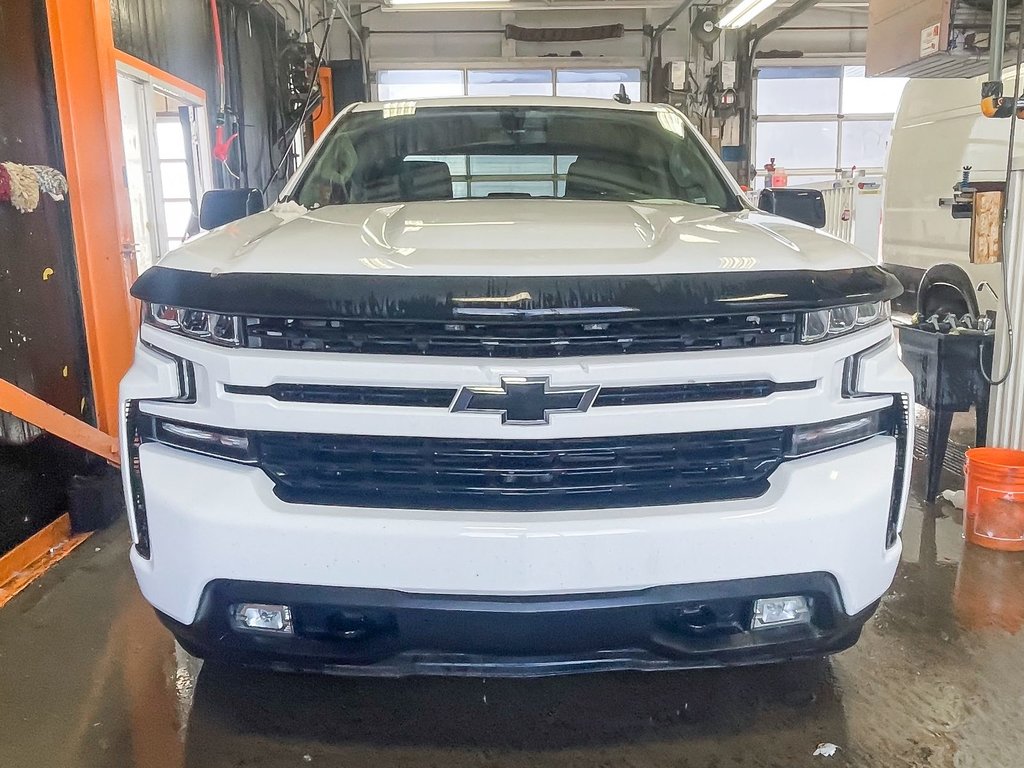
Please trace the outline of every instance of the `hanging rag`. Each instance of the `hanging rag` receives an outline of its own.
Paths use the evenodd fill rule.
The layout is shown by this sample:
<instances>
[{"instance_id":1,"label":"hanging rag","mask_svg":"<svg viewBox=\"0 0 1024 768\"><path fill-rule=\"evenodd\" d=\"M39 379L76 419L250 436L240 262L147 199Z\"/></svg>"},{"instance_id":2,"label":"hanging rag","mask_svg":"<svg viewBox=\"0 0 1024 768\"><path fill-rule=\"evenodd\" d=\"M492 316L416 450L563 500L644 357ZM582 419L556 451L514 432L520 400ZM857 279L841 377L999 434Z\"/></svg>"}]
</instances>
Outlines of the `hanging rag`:
<instances>
[{"instance_id":1,"label":"hanging rag","mask_svg":"<svg viewBox=\"0 0 1024 768\"><path fill-rule=\"evenodd\" d=\"M51 167L40 165L32 165L31 167L36 174L39 188L55 201L63 201L68 191L68 182L64 175L59 171Z\"/></svg>"},{"instance_id":2,"label":"hanging rag","mask_svg":"<svg viewBox=\"0 0 1024 768\"><path fill-rule=\"evenodd\" d=\"M40 198L40 188L36 173L31 167L15 163L7 162L5 166L10 177L11 193L11 204L20 212L27 213L35 210L38 206Z\"/></svg>"},{"instance_id":3,"label":"hanging rag","mask_svg":"<svg viewBox=\"0 0 1024 768\"><path fill-rule=\"evenodd\" d=\"M10 202L12 193L11 188L11 178L4 164L0 162L0 202Z\"/></svg>"}]
</instances>

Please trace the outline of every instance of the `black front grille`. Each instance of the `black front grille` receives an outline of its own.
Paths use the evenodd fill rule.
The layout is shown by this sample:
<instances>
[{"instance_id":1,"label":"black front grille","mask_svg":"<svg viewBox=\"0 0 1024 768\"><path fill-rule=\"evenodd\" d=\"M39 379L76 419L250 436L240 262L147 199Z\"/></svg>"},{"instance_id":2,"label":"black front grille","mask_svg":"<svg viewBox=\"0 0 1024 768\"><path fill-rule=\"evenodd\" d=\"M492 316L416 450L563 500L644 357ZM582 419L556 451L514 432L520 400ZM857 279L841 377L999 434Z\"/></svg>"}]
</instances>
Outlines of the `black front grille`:
<instances>
[{"instance_id":1,"label":"black front grille","mask_svg":"<svg viewBox=\"0 0 1024 768\"><path fill-rule=\"evenodd\" d=\"M276 400L286 402L344 405L449 408L459 392L455 389L335 385L288 383L278 383L268 386L256 386L225 384L224 391L229 394L270 397ZM597 407L685 403L766 398L777 392L789 392L815 389L816 380L780 383L767 380L744 381L694 383L613 387L602 387L593 404Z\"/></svg>"},{"instance_id":2,"label":"black front grille","mask_svg":"<svg viewBox=\"0 0 1024 768\"><path fill-rule=\"evenodd\" d=\"M246 325L246 346L277 350L375 354L519 358L659 353L764 347L793 344L798 341L799 313L790 312L768 312L698 317L624 317L620 316L491 318L440 320L419 320L247 318Z\"/></svg>"},{"instance_id":3,"label":"black front grille","mask_svg":"<svg viewBox=\"0 0 1024 768\"><path fill-rule=\"evenodd\" d=\"M390 508L523 511L647 506L758 497L768 489L768 477L781 462L789 441L789 429L780 427L704 433L519 441L264 433L257 435L258 464L275 480L277 495L286 502Z\"/></svg>"}]
</instances>

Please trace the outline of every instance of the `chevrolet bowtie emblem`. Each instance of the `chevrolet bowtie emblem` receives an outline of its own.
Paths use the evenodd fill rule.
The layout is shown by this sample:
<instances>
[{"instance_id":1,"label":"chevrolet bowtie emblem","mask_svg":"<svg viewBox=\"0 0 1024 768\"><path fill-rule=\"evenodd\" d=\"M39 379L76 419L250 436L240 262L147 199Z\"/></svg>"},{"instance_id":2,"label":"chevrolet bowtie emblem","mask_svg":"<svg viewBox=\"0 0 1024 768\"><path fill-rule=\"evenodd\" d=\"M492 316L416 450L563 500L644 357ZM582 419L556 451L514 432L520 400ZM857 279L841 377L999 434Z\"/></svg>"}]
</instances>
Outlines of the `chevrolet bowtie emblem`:
<instances>
[{"instance_id":1,"label":"chevrolet bowtie emblem","mask_svg":"<svg viewBox=\"0 0 1024 768\"><path fill-rule=\"evenodd\" d=\"M504 424L528 425L547 424L551 413L566 412L586 412L593 403L599 391L599 386L581 387L551 387L548 377L502 377L500 387L484 387L468 386L461 389L452 408L452 412L475 412L500 413Z\"/></svg>"}]
</instances>

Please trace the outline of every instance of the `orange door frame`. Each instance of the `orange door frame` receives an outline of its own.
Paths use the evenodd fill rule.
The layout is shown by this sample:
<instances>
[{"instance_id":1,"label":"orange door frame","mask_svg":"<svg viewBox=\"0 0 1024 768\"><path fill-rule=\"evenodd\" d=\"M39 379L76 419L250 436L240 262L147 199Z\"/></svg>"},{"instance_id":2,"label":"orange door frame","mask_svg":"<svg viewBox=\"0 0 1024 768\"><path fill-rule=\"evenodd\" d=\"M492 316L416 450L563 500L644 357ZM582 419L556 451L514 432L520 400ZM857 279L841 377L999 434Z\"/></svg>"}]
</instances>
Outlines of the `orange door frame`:
<instances>
[{"instance_id":1,"label":"orange door frame","mask_svg":"<svg viewBox=\"0 0 1024 768\"><path fill-rule=\"evenodd\" d=\"M114 58L116 62L126 65L150 77L154 80L173 87L206 105L206 91L183 79L177 77L119 49L114 49ZM118 128L118 139L121 143L120 127L120 122Z\"/></svg>"},{"instance_id":2,"label":"orange door frame","mask_svg":"<svg viewBox=\"0 0 1024 768\"><path fill-rule=\"evenodd\" d=\"M205 91L114 48L110 6L108 0L46 0L56 94L66 170L70 189L69 198L93 393L96 406L98 431L5 381L0 380L0 409L116 463L116 439L121 411L117 385L131 361L139 320L138 305L127 292L136 275L134 236L125 176L116 65L118 60L205 101Z\"/></svg>"},{"instance_id":3,"label":"orange door frame","mask_svg":"<svg viewBox=\"0 0 1024 768\"><path fill-rule=\"evenodd\" d=\"M134 249L130 210L123 173L124 166L110 5L108 0L46 0L59 117L70 193L69 197L90 367L99 430L116 436L120 410L117 390L119 381L130 364L139 315L127 291L134 276Z\"/></svg>"}]
</instances>

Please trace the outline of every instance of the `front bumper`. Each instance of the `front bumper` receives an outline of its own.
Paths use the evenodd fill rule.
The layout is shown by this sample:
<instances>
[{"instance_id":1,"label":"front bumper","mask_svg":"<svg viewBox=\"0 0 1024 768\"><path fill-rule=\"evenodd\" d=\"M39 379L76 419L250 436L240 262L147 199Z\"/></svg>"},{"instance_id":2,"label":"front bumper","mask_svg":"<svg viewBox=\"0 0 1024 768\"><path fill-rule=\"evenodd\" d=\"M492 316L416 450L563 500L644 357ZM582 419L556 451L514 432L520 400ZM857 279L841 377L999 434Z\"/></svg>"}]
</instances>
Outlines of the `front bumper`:
<instances>
[{"instance_id":1,"label":"front bumper","mask_svg":"<svg viewBox=\"0 0 1024 768\"><path fill-rule=\"evenodd\" d=\"M132 549L132 562L143 594L155 608L184 625L194 622L205 586L218 579L332 587L380 589L413 593L519 597L636 591L658 586L728 581L791 573L829 572L836 578L845 610L852 616L874 602L890 586L900 555L900 544L885 548L896 447L895 438L877 437L852 446L785 463L771 477L771 489L760 498L702 504L515 514L412 510L390 510L291 504L278 500L269 477L258 468L221 461L156 444L144 444L140 451L153 553L148 560Z\"/></svg>"},{"instance_id":2,"label":"front bumper","mask_svg":"<svg viewBox=\"0 0 1024 768\"><path fill-rule=\"evenodd\" d=\"M667 598L671 604L710 599L700 588L792 574L826 574L836 591L828 598L835 624L816 626L814 637L788 637L780 647L738 649L724 662L726 648L682 658L646 645L655 619L634 613L642 638L603 637L592 647L542 655L537 669L630 668L732 663L828 653L854 641L859 624L890 585L900 557L901 542L887 543L891 509L901 510L907 488L892 490L898 440L880 435L854 445L783 463L770 477L770 490L756 498L704 503L530 512L385 508L285 503L264 470L148 442L138 449L151 553L145 558L133 547L132 562L142 593L186 643L204 652L209 642L206 600L218 584L284 585L347 596L350 589L405 596L469 596L506 603L587 599L593 595L629 600L653 590L681 590ZM820 422L888 406L896 393L912 391L911 381L883 327L804 349L776 348L626 360L464 361L333 355L285 355L254 350L223 350L144 329L144 338L195 364L195 401L173 400L183 390L174 361L142 346L121 390L123 400L152 415L194 423L302 433L546 439L704 431ZM549 375L555 385L745 380L816 381L814 389L778 393L762 399L610 408L556 418L540 427L507 426L492 414L452 414L446 409L288 403L225 392L225 384L265 386L276 381L423 386L492 383L507 373ZM848 358L882 343L857 366L857 391L880 394L853 398L844 396ZM479 651L429 648L453 672L480 656ZM405 668L421 651L397 649L393 658L371 660L374 669ZM538 654L522 645L513 656L514 667ZM501 649L488 649L488 663L505 664ZM556 608L577 623L586 612ZM536 640L552 633L546 626L525 635ZM141 539L137 520L131 519L136 543ZM252 602L274 602L261 593ZM127 482L131 463L123 462Z\"/></svg>"},{"instance_id":3,"label":"front bumper","mask_svg":"<svg viewBox=\"0 0 1024 768\"><path fill-rule=\"evenodd\" d=\"M194 655L286 670L381 676L426 675L538 676L616 670L660 670L754 664L818 656L842 651L854 643L877 602L852 617L845 614L835 579L824 572L725 582L660 587L627 593L509 598L409 594L399 592L217 580L205 588L196 620L189 626L160 615L182 645ZM748 629L755 598L794 594L809 596L812 606L812 623L752 631ZM279 635L233 629L229 619L232 605L243 602L269 602L290 605L295 633Z\"/></svg>"}]
</instances>

